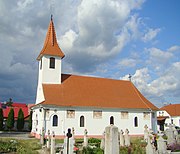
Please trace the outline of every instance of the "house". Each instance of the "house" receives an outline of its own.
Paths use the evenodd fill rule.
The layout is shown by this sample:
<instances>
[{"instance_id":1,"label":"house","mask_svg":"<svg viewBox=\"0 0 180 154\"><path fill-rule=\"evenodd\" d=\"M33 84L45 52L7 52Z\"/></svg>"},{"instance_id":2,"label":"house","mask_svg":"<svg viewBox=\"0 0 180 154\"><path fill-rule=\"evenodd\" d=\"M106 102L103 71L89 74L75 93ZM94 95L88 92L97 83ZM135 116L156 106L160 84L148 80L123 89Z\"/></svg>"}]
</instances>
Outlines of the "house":
<instances>
[{"instance_id":1,"label":"house","mask_svg":"<svg viewBox=\"0 0 180 154\"><path fill-rule=\"evenodd\" d=\"M18 117L18 113L21 108L24 114L24 118L25 122L23 131L24 130L29 130L28 125L28 120L30 113L30 108L28 107L29 106L23 103L18 103L14 102L10 107L5 105L6 104L0 104L4 107L2 107L3 110L4 124L6 130L6 121L8 117L8 115L12 107L14 110L14 117L15 121L14 126L14 130L16 130L17 121Z\"/></svg>"},{"instance_id":2,"label":"house","mask_svg":"<svg viewBox=\"0 0 180 154\"><path fill-rule=\"evenodd\" d=\"M158 130L164 131L167 127L170 124L174 124L176 126L180 127L180 104L170 104L165 106L159 109L161 110L157 112L158 128Z\"/></svg>"},{"instance_id":3,"label":"house","mask_svg":"<svg viewBox=\"0 0 180 154\"><path fill-rule=\"evenodd\" d=\"M87 129L89 137L101 137L106 126L113 124L124 130L128 128L131 135L143 135L144 131L144 126L146 125L156 133L157 124L156 111L159 109L155 106L141 94L131 81L116 80L104 78L92 77L69 74L63 74L61 71L61 65L62 61L65 56L63 52L59 47L57 42L55 29L52 17L51 18L46 37L43 48L37 58L39 65L38 83L37 87L36 104L32 107L33 115L32 119L33 121L31 133L39 138L44 132L47 136L48 130L54 131L56 138L63 138L66 133L68 128L72 128L75 132L75 137L83 137L85 129Z\"/></svg>"}]
</instances>

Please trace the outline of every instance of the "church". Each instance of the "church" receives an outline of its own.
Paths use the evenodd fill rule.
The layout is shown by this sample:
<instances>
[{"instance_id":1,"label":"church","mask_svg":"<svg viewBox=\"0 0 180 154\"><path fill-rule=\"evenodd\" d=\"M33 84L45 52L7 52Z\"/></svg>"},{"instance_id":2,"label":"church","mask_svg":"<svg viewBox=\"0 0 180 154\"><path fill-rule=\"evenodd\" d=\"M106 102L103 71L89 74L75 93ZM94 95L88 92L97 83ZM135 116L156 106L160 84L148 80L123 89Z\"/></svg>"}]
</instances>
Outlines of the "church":
<instances>
[{"instance_id":1,"label":"church","mask_svg":"<svg viewBox=\"0 0 180 154\"><path fill-rule=\"evenodd\" d=\"M106 126L113 124L121 130L129 129L130 135L143 135L144 131L144 126L146 125L155 132L157 131L157 117L156 113L158 108L155 106L141 94L139 90L135 87L131 81L117 80L105 78L82 76L70 74L63 74L61 70L61 64L65 56L63 52L60 48L57 41L55 29L52 17L51 18L43 47L37 58L39 65L37 90L36 101L35 105L31 108L33 112L32 120L32 128L31 133L38 138L44 133L47 135L48 131L54 132L56 138L64 138L67 132L67 129L70 128L74 130L75 136L77 138L82 138L86 129L88 133L88 137L94 137L101 138Z\"/></svg>"}]
</instances>

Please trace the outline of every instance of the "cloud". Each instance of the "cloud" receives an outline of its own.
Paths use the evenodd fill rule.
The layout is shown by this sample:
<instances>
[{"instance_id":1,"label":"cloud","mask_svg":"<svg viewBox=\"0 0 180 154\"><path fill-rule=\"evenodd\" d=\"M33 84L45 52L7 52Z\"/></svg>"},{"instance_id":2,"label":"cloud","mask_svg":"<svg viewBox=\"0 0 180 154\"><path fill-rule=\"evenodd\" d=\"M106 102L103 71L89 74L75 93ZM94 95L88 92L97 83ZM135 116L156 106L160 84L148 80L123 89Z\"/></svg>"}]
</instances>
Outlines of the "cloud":
<instances>
[{"instance_id":1,"label":"cloud","mask_svg":"<svg viewBox=\"0 0 180 154\"><path fill-rule=\"evenodd\" d=\"M143 41L146 42L153 40L161 30L159 29L161 28L157 28L155 29L149 28L147 32L146 32L142 38Z\"/></svg>"},{"instance_id":2,"label":"cloud","mask_svg":"<svg viewBox=\"0 0 180 154\"><path fill-rule=\"evenodd\" d=\"M137 63L137 60L129 58L124 58L126 59L123 59L118 63L119 67L127 68L131 67L135 67Z\"/></svg>"}]
</instances>

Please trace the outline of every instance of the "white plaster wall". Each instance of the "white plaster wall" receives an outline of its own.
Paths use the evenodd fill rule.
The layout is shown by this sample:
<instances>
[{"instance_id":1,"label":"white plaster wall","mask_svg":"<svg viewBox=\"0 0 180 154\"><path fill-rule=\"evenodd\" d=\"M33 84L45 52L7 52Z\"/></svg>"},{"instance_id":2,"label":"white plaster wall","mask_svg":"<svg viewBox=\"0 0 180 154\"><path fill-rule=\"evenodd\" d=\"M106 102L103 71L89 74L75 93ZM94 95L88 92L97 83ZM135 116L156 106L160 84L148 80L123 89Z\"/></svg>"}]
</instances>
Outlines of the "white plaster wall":
<instances>
[{"instance_id":1,"label":"white plaster wall","mask_svg":"<svg viewBox=\"0 0 180 154\"><path fill-rule=\"evenodd\" d=\"M41 61L39 61L39 70L38 83L43 83L56 84L60 84L61 82L61 58L59 57L45 55L43 56ZM54 57L55 59L55 69L49 68L50 58L50 57ZM40 70L41 64L42 61L42 67Z\"/></svg>"},{"instance_id":2,"label":"white plaster wall","mask_svg":"<svg viewBox=\"0 0 180 154\"><path fill-rule=\"evenodd\" d=\"M56 135L63 135L67 133L67 129L70 128L74 127L75 131L75 135L82 135L84 134L84 130L87 129L88 131L88 135L101 135L103 132L106 126L110 125L110 117L113 116L114 118L114 123L118 128L123 130L124 132L127 127L129 130L131 135L142 135L144 132L144 126L147 125L150 129L152 125L151 122L151 118L147 119L149 120L144 120L143 113L144 111L121 110L115 109L114 110L108 109L102 109L102 119L94 119L93 116L93 111L94 109L80 108L82 109L74 108L53 108L46 112L46 123L43 123L43 118L42 113L38 114L40 119L38 120L40 120L38 124L38 132L36 133L40 133L40 128L41 130L44 126L46 130L46 135L48 130L53 131L54 131ZM58 126L53 128L52 123L52 118L55 113L58 117ZM75 118L68 118L66 117L67 111L68 110L75 110ZM127 119L121 119L121 111L128 111L129 113L129 118ZM80 116L84 116L85 118L85 127L80 127ZM138 127L134 127L134 118L138 116ZM40 112L37 109L36 112ZM101 109L97 109L97 110L101 110Z\"/></svg>"}]
</instances>

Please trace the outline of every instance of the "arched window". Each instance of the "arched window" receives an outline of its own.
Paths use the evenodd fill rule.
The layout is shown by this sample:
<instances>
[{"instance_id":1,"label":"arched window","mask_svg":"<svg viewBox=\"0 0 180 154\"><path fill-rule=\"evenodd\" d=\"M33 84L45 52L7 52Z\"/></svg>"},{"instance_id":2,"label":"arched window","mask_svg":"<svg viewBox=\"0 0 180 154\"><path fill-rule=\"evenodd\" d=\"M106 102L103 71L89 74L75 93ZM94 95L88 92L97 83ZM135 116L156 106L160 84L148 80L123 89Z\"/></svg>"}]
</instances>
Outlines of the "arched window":
<instances>
[{"instance_id":1,"label":"arched window","mask_svg":"<svg viewBox=\"0 0 180 154\"><path fill-rule=\"evenodd\" d=\"M134 127L138 127L138 118L136 116L134 119Z\"/></svg>"},{"instance_id":2,"label":"arched window","mask_svg":"<svg viewBox=\"0 0 180 154\"><path fill-rule=\"evenodd\" d=\"M50 57L50 63L49 67L54 69L55 67L55 58L54 57Z\"/></svg>"},{"instance_id":3,"label":"arched window","mask_svg":"<svg viewBox=\"0 0 180 154\"><path fill-rule=\"evenodd\" d=\"M114 117L112 115L110 118L110 125L114 125Z\"/></svg>"},{"instance_id":4,"label":"arched window","mask_svg":"<svg viewBox=\"0 0 180 154\"><path fill-rule=\"evenodd\" d=\"M51 125L55 126L58 126L58 117L59 116L55 115L53 117L53 124Z\"/></svg>"},{"instance_id":5,"label":"arched window","mask_svg":"<svg viewBox=\"0 0 180 154\"><path fill-rule=\"evenodd\" d=\"M80 127L84 127L85 123L85 121L84 116L81 116L80 119Z\"/></svg>"}]
</instances>

